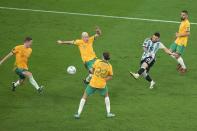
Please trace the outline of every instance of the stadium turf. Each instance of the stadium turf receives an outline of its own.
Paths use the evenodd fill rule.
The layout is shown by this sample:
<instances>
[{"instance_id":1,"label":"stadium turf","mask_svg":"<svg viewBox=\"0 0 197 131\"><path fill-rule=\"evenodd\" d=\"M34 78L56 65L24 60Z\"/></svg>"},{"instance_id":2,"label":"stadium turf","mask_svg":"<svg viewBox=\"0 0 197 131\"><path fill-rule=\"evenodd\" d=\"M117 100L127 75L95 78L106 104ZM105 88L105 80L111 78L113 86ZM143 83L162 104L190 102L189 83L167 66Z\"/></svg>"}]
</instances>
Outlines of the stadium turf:
<instances>
[{"instance_id":1,"label":"stadium turf","mask_svg":"<svg viewBox=\"0 0 197 131\"><path fill-rule=\"evenodd\" d=\"M12 71L14 58L12 58L0 67L0 131L103 131L121 131L125 130L132 131L197 131L197 97L196 78L197 74L196 65L196 57L197 25L191 25L191 35L188 46L183 56L188 68L188 72L184 75L180 75L176 70L176 62L161 51L158 55L156 64L151 71L151 75L156 82L156 88L152 90L148 89L149 84L141 78L138 82L131 78L128 72L130 70L134 71L138 69L140 59L142 52L141 45L144 39L156 31L161 32L161 40L168 48L174 40L174 35L178 28L179 24L145 21L117 19L49 13L10 10L0 9L0 58L7 54L14 46L21 43L25 36L30 36L34 38L33 49L33 53L29 63L30 69L33 73L36 80L45 86L43 95L39 95L31 85L27 82L22 86L18 88L16 92L11 92L10 88L11 82L18 78ZM1 0L0 6L7 7L25 8L47 10L74 12L107 15L133 17L180 21L180 11L184 9L189 10L190 22L197 22L196 7L197 1L163 0L106 0L30 0ZM111 62L114 69L114 76L112 81L108 84L110 95L112 112L116 114L116 118L110 119L105 118L105 110L104 99L97 94L90 97L80 120L74 120L73 115L77 110L78 106L84 87L82 80L87 74L80 57L77 47L69 46L59 46L55 44L56 40L61 39L70 40L79 38L82 31L86 31L93 34L95 25L99 25L103 32L103 36L95 42L94 48L99 58L104 50L111 52L112 58ZM71 64L77 67L77 75L68 75L65 68Z\"/></svg>"}]
</instances>

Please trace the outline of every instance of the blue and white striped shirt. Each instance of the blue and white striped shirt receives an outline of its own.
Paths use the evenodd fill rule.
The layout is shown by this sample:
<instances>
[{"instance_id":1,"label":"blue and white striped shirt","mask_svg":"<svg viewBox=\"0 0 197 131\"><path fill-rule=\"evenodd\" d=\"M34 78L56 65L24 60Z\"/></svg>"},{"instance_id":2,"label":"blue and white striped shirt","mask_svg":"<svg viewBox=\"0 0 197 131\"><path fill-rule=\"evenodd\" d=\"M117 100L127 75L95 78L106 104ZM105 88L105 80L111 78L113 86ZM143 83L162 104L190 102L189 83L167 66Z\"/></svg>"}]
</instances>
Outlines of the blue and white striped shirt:
<instances>
[{"instance_id":1,"label":"blue and white striped shirt","mask_svg":"<svg viewBox=\"0 0 197 131\"><path fill-rule=\"evenodd\" d=\"M159 41L154 43L150 38L149 38L145 39L145 40L142 46L146 48L146 51L144 51L142 56L141 60L145 59L147 57L152 57L154 59L156 54L159 49L167 48Z\"/></svg>"}]
</instances>

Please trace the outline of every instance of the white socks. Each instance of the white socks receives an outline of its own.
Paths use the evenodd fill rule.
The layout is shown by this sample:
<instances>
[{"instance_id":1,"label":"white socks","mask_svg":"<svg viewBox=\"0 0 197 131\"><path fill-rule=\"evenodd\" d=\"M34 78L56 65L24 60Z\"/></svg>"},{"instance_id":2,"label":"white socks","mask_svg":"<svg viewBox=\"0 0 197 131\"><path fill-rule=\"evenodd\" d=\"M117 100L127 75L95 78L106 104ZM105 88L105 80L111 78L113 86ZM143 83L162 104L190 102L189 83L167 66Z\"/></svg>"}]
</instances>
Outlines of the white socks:
<instances>
[{"instance_id":1,"label":"white socks","mask_svg":"<svg viewBox=\"0 0 197 131\"><path fill-rule=\"evenodd\" d=\"M19 80L15 82L14 85L16 87L20 85L20 81Z\"/></svg>"},{"instance_id":2,"label":"white socks","mask_svg":"<svg viewBox=\"0 0 197 131\"><path fill-rule=\"evenodd\" d=\"M176 59L179 64L180 64L183 69L186 69L186 67L184 63L183 58L180 56L177 60L175 56L171 55L172 58Z\"/></svg>"},{"instance_id":3,"label":"white socks","mask_svg":"<svg viewBox=\"0 0 197 131\"><path fill-rule=\"evenodd\" d=\"M180 64L183 69L186 69L186 67L182 58L183 57L179 57L177 60L179 64Z\"/></svg>"},{"instance_id":4,"label":"white socks","mask_svg":"<svg viewBox=\"0 0 197 131\"><path fill-rule=\"evenodd\" d=\"M80 115L82 111L86 101L83 97L80 102L78 111L78 115Z\"/></svg>"},{"instance_id":5,"label":"white socks","mask_svg":"<svg viewBox=\"0 0 197 131\"><path fill-rule=\"evenodd\" d=\"M106 110L109 115L110 112L110 101L109 97L105 97Z\"/></svg>"},{"instance_id":6,"label":"white socks","mask_svg":"<svg viewBox=\"0 0 197 131\"><path fill-rule=\"evenodd\" d=\"M86 81L89 82L90 82L91 78L92 78L92 74L90 74L86 77Z\"/></svg>"},{"instance_id":7,"label":"white socks","mask_svg":"<svg viewBox=\"0 0 197 131\"><path fill-rule=\"evenodd\" d=\"M40 88L36 81L34 79L32 75L30 78L29 76L29 82L38 90Z\"/></svg>"}]
</instances>

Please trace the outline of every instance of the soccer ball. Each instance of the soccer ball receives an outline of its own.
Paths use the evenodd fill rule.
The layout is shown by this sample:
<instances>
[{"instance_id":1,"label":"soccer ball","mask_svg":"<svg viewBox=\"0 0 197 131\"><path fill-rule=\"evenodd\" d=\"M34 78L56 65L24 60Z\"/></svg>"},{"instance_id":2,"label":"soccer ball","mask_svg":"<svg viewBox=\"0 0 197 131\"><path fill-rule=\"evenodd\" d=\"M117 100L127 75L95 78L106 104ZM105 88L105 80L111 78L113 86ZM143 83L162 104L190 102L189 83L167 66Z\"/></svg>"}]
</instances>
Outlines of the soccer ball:
<instances>
[{"instance_id":1,"label":"soccer ball","mask_svg":"<svg viewBox=\"0 0 197 131\"><path fill-rule=\"evenodd\" d=\"M68 74L72 74L72 75L76 73L76 67L74 66L70 66L67 68L67 72Z\"/></svg>"}]
</instances>

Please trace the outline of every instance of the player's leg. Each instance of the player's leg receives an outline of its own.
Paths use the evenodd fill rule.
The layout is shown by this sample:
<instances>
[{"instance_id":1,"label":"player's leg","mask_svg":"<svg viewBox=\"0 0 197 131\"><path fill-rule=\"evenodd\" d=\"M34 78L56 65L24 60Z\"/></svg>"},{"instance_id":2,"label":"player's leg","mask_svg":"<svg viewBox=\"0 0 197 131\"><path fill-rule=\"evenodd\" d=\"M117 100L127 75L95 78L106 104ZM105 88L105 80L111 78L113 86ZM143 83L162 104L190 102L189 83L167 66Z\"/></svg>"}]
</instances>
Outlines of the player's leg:
<instances>
[{"instance_id":1,"label":"player's leg","mask_svg":"<svg viewBox=\"0 0 197 131\"><path fill-rule=\"evenodd\" d=\"M85 79L84 82L85 84L89 84L90 81L92 77L93 71L92 73L93 64L95 63L96 59L92 59L94 60L91 60L85 63L85 66L88 71L88 75Z\"/></svg>"},{"instance_id":2,"label":"player's leg","mask_svg":"<svg viewBox=\"0 0 197 131\"><path fill-rule=\"evenodd\" d=\"M110 102L108 90L108 89L107 85L104 89L100 89L99 91L101 95L105 97L104 99L105 101L106 109L107 113L107 117L109 117L110 118L115 116L115 114L111 113L110 109L111 111Z\"/></svg>"},{"instance_id":3,"label":"player's leg","mask_svg":"<svg viewBox=\"0 0 197 131\"><path fill-rule=\"evenodd\" d=\"M79 119L81 114L83 110L83 108L89 95L93 94L96 90L97 89L90 87L92 86L87 85L87 86L82 97L80 101L79 106L79 107L77 112L78 113L73 116L77 119Z\"/></svg>"},{"instance_id":4,"label":"player's leg","mask_svg":"<svg viewBox=\"0 0 197 131\"><path fill-rule=\"evenodd\" d=\"M12 91L15 91L16 89L16 87L20 86L25 80L26 76L25 78L25 74L24 76L22 72L25 70L17 68L16 67L15 72L19 77L19 78L16 82L12 82Z\"/></svg>"},{"instance_id":5,"label":"player's leg","mask_svg":"<svg viewBox=\"0 0 197 131\"><path fill-rule=\"evenodd\" d=\"M31 72L27 71L24 71L23 73L29 80L29 81L33 86L33 87L37 88L36 89L39 93L42 92L43 87L38 85L38 84L35 80Z\"/></svg>"},{"instance_id":6,"label":"player's leg","mask_svg":"<svg viewBox=\"0 0 197 131\"><path fill-rule=\"evenodd\" d=\"M154 88L155 83L148 73L148 71L146 72L147 71L143 72L142 76L150 83L150 88L149 86L150 89Z\"/></svg>"},{"instance_id":7,"label":"player's leg","mask_svg":"<svg viewBox=\"0 0 197 131\"><path fill-rule=\"evenodd\" d=\"M181 69L180 67L181 71L180 69L181 73L185 73L186 72L186 68L183 58L180 56L183 54L185 47L183 46L177 46L177 51L176 51L178 55L177 56L176 58L178 63L181 65Z\"/></svg>"},{"instance_id":8,"label":"player's leg","mask_svg":"<svg viewBox=\"0 0 197 131\"><path fill-rule=\"evenodd\" d=\"M137 73L130 72L131 75L136 79L138 79L143 73L144 72L145 72L149 65L149 63L150 63L154 60L150 57L146 58L145 59L141 61L141 66Z\"/></svg>"},{"instance_id":9,"label":"player's leg","mask_svg":"<svg viewBox=\"0 0 197 131\"><path fill-rule=\"evenodd\" d=\"M183 54L185 46L184 48L184 46L180 46L175 43L173 43L170 47L171 52L176 52L177 54L177 56L176 57L172 55L170 56L175 59L176 59L178 63L177 68L178 71L181 67L184 73L186 71L186 67L182 57L180 56Z\"/></svg>"}]
</instances>

